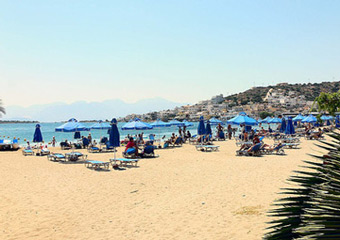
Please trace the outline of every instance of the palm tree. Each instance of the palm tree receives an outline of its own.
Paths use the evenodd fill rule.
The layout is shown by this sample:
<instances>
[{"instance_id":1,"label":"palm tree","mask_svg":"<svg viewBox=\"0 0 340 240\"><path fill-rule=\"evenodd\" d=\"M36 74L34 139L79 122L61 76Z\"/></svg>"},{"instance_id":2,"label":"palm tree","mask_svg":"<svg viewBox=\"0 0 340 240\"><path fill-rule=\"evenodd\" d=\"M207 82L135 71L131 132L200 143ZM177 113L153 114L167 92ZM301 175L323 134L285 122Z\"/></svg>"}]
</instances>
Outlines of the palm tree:
<instances>
[{"instance_id":1,"label":"palm tree","mask_svg":"<svg viewBox=\"0 0 340 240\"><path fill-rule=\"evenodd\" d=\"M0 98L0 118L1 116L1 115L6 113L5 110L5 109L2 105L2 101Z\"/></svg>"},{"instance_id":2,"label":"palm tree","mask_svg":"<svg viewBox=\"0 0 340 240\"><path fill-rule=\"evenodd\" d=\"M286 240L298 239L302 240L309 239L340 239L340 145L340 134L334 132L329 135L333 138L333 142L328 142L322 141L325 145L321 147L329 151L328 155L320 156L316 156L320 161L305 161L307 169L312 169L312 171L296 171L300 175L290 178L290 182L297 184L297 187L292 187L284 190L283 194L288 194L288 197L282 198L275 204L276 208L271 213L276 219L272 221L269 228L271 231L264 238L268 240L273 240L288 239Z\"/></svg>"}]
</instances>

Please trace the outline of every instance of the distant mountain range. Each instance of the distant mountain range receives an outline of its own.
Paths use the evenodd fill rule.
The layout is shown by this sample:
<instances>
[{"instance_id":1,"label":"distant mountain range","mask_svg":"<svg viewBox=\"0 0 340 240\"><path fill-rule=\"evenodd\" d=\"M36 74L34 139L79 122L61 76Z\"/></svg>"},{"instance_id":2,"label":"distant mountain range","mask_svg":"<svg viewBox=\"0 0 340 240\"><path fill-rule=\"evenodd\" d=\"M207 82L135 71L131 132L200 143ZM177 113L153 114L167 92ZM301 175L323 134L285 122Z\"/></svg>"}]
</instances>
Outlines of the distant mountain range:
<instances>
[{"instance_id":1,"label":"distant mountain range","mask_svg":"<svg viewBox=\"0 0 340 240\"><path fill-rule=\"evenodd\" d=\"M101 102L92 102L80 101L69 104L60 102L60 103L47 104L33 105L29 107L11 106L6 106L6 115L3 115L3 120L37 120L43 122L50 122L65 121L71 118L75 118L79 120L103 120L122 117L132 113L141 114L153 111L158 111L175 108L177 106L186 105L183 103L174 102L161 98L152 98L150 99L146 99L133 103L127 103L118 99L108 100Z\"/></svg>"}]
</instances>

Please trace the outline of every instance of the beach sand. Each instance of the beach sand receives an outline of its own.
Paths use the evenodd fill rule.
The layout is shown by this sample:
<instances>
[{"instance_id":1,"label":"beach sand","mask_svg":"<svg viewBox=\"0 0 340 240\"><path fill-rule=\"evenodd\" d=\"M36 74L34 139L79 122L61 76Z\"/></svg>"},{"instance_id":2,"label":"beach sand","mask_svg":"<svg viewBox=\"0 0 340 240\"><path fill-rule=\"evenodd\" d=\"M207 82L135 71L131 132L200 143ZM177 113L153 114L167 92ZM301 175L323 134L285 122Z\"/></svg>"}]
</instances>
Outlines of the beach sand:
<instances>
[{"instance_id":1,"label":"beach sand","mask_svg":"<svg viewBox=\"0 0 340 240\"><path fill-rule=\"evenodd\" d=\"M152 239L262 239L267 223L271 219L266 215L274 200L280 198L280 188L287 186L286 179L303 164L302 160L313 159L305 153L316 153L321 150L314 145L315 141L302 140L300 149L287 149L285 156L267 155L260 157L235 157L236 144L234 140L214 143L220 146L220 152L197 152L194 146L186 144L182 147L172 149L156 150L160 158L140 160L137 168L131 167L124 170L96 171L86 168L84 164L49 162L46 157L32 156L23 156L21 152L0 152L0 180L0 239ZM89 159L107 161L113 157L113 153L96 153L90 154L83 150L87 154ZM55 148L54 152L68 152ZM121 157L122 146L117 155Z\"/></svg>"}]
</instances>

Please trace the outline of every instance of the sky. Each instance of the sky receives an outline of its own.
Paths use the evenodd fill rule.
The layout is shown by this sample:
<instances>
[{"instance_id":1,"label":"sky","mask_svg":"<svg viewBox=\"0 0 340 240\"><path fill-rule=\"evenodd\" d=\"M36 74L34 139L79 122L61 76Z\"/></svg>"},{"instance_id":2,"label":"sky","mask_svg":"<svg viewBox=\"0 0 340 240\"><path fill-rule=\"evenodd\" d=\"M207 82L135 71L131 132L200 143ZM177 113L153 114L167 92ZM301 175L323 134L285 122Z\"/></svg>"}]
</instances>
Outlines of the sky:
<instances>
[{"instance_id":1,"label":"sky","mask_svg":"<svg viewBox=\"0 0 340 240\"><path fill-rule=\"evenodd\" d=\"M340 1L319 0L281 1L277 0L267 1L213 1L190 0L154 1L141 0L135 1L120 1L106 0L96 1L78 0L38 1L0 0L0 98L6 106L14 105L27 106L37 104L59 102L71 103L77 101L103 101L109 99L120 99L130 103L147 98L160 97L177 102L194 103L221 93L227 95L243 91L254 86L270 85L282 82L299 83L331 81L340 80L339 66L340 60Z\"/></svg>"}]
</instances>

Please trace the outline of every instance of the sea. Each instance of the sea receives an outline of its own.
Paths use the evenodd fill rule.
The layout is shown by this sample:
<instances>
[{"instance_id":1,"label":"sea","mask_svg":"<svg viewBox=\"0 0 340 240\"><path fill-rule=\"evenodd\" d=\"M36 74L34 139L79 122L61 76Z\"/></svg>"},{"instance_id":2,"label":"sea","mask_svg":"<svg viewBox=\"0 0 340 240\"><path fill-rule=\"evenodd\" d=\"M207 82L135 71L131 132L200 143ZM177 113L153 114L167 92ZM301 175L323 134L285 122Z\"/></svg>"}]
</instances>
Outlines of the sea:
<instances>
[{"instance_id":1,"label":"sea","mask_svg":"<svg viewBox=\"0 0 340 240\"><path fill-rule=\"evenodd\" d=\"M27 141L32 142L35 129L36 123L2 123L0 126L0 139L11 139L17 138L20 145L25 145ZM56 132L55 128L60 126L64 123L60 122L53 123L40 123L44 144L49 145L54 135L57 142L61 142L67 140L75 143L74 136L74 132ZM148 130L122 130L121 128L125 123L121 121L118 125L121 140L123 140L128 134L133 136L137 134L143 133L144 138L147 139L150 134L155 134L157 139L164 137L169 138L173 132L177 135L179 127L175 126L160 128L156 128ZM92 138L98 142L100 138L105 136L108 137L108 130L106 129L101 130L95 129L90 130L92 131L85 131L81 132L81 136L87 136L91 133ZM190 131L191 135L197 135L198 122L192 122L193 126L188 127L185 129ZM216 126L212 125L211 127L214 135L217 131ZM90 127L94 123L81 123L87 127ZM266 129L269 127L266 123L261 125ZM240 129L236 125L237 129L237 136ZM256 126L252 128L259 129Z\"/></svg>"},{"instance_id":2,"label":"sea","mask_svg":"<svg viewBox=\"0 0 340 240\"><path fill-rule=\"evenodd\" d=\"M27 141L32 142L35 129L36 123L4 123L0 125L0 139L19 139L19 144L24 145ZM54 135L58 143L59 142L67 140L73 142L74 132L56 132L55 129L64 123L59 122L54 123L40 123L43 140L45 144L49 144ZM120 138L124 139L128 134L133 136L137 134L144 133L143 136L147 139L150 134L155 134L157 138L162 137L165 135L168 139L172 133L178 134L178 127L174 126L161 128L156 128L148 130L121 130L121 127L126 123L118 123L118 127L120 134ZM81 132L81 136L88 136L90 132L93 140L94 139L98 142L100 138L104 136L109 137L107 128L102 130L93 129L90 131L85 131ZM198 122L193 122L193 126L187 127L187 128L191 133L193 135L197 133ZM89 128L94 123L81 123Z\"/></svg>"}]
</instances>

